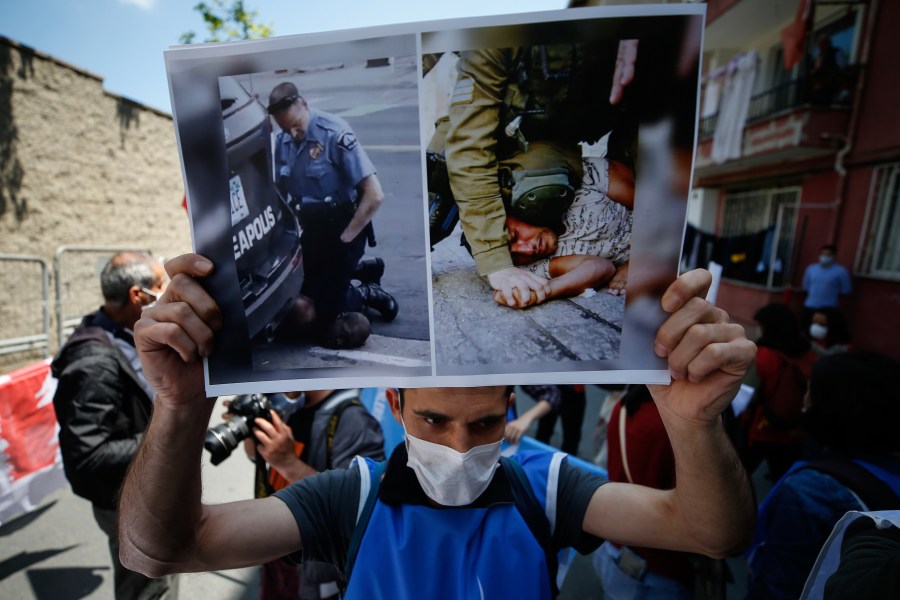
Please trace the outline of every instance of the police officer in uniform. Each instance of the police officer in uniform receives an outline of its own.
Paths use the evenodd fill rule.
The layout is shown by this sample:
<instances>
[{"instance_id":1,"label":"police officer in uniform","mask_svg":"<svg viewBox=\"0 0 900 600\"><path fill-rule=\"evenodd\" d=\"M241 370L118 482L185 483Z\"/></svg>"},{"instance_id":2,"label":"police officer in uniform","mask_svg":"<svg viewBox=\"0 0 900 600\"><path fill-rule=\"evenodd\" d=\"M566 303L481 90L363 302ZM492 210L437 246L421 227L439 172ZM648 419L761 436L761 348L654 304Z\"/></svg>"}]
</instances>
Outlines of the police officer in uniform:
<instances>
[{"instance_id":1,"label":"police officer in uniform","mask_svg":"<svg viewBox=\"0 0 900 600\"><path fill-rule=\"evenodd\" d=\"M459 209L459 217L478 270L511 306L524 305L533 293L542 301L547 292L547 280L512 265L505 223L507 211L530 224L555 227L582 180L582 158L578 142L595 142L611 131L607 155L633 168L637 123L622 99L622 84L630 82L637 50L637 40L584 44L561 44L461 52L457 66L458 76L451 97L446 133L445 154L450 186ZM631 70L622 76L623 63Z\"/></svg>"},{"instance_id":2,"label":"police officer in uniform","mask_svg":"<svg viewBox=\"0 0 900 600\"><path fill-rule=\"evenodd\" d=\"M379 259L363 259L366 243L375 246L372 218L382 202L384 195L374 167L349 125L341 118L309 107L293 82L283 82L274 87L269 96L268 111L282 131L276 137L274 152L277 188L297 214L302 230L301 238L305 275L301 294L311 302L313 311L312 319L323 344L334 347L359 347L369 334L368 322L360 317L370 308L387 321L394 320L398 311L398 303L379 285L385 264Z\"/></svg>"}]
</instances>

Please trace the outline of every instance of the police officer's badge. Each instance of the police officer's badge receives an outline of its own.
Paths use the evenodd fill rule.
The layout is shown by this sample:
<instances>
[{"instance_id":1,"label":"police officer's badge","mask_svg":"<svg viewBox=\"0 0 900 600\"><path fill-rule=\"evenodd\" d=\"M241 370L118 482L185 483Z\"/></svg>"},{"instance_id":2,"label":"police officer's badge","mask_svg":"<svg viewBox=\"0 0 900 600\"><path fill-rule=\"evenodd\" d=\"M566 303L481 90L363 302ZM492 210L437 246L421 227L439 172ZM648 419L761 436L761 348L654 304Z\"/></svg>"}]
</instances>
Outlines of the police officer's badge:
<instances>
[{"instance_id":1,"label":"police officer's badge","mask_svg":"<svg viewBox=\"0 0 900 600\"><path fill-rule=\"evenodd\" d=\"M345 131L340 137L337 143L340 148L346 151L352 151L356 149L358 145L358 141L353 132L351 131Z\"/></svg>"},{"instance_id":2,"label":"police officer's badge","mask_svg":"<svg viewBox=\"0 0 900 600\"><path fill-rule=\"evenodd\" d=\"M317 142L311 146L309 150L309 155L312 160L317 160L324 150L323 144Z\"/></svg>"}]
</instances>

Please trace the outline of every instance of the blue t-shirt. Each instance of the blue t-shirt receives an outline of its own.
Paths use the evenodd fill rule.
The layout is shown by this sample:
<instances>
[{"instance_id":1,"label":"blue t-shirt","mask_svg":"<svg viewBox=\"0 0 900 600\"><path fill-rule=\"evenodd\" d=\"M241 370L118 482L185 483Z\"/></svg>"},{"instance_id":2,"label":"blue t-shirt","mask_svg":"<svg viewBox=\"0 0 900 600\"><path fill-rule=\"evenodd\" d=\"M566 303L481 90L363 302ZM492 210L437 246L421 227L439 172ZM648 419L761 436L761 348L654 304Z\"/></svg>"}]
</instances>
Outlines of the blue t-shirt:
<instances>
[{"instance_id":1,"label":"blue t-shirt","mask_svg":"<svg viewBox=\"0 0 900 600\"><path fill-rule=\"evenodd\" d=\"M807 297L804 303L805 308L813 308L838 307L839 296L848 294L852 291L851 282L848 271L842 265L834 264L824 267L820 264L816 263L811 265L806 269L803 280L803 287L807 292Z\"/></svg>"}]
</instances>

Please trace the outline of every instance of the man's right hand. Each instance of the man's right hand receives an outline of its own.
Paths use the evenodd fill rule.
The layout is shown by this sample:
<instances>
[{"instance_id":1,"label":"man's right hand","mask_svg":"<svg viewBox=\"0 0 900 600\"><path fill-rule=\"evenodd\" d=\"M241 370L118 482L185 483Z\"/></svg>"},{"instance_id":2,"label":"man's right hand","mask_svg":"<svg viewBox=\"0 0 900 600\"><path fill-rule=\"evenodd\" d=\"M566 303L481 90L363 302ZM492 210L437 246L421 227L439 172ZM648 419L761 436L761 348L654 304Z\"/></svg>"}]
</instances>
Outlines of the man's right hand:
<instances>
[{"instance_id":1,"label":"man's right hand","mask_svg":"<svg viewBox=\"0 0 900 600\"><path fill-rule=\"evenodd\" d=\"M550 290L549 280L518 267L512 266L486 275L491 286L496 291L495 298L497 302L508 306L521 308L529 305L543 302ZM536 295L536 301L532 298Z\"/></svg>"},{"instance_id":2,"label":"man's right hand","mask_svg":"<svg viewBox=\"0 0 900 600\"><path fill-rule=\"evenodd\" d=\"M261 418L255 418L254 434L258 442L257 449L264 460L281 473L288 473L294 464L299 461L295 448L295 442L291 428L282 420L276 411L270 410L271 421Z\"/></svg>"},{"instance_id":3,"label":"man's right hand","mask_svg":"<svg viewBox=\"0 0 900 600\"><path fill-rule=\"evenodd\" d=\"M222 327L222 318L218 306L195 279L209 274L214 266L208 259L196 254L185 254L167 261L165 267L171 281L165 292L153 307L145 309L134 328L135 342L146 378L157 394L157 403L181 404L205 397L203 372L201 358L209 356L213 349L214 332Z\"/></svg>"}]
</instances>

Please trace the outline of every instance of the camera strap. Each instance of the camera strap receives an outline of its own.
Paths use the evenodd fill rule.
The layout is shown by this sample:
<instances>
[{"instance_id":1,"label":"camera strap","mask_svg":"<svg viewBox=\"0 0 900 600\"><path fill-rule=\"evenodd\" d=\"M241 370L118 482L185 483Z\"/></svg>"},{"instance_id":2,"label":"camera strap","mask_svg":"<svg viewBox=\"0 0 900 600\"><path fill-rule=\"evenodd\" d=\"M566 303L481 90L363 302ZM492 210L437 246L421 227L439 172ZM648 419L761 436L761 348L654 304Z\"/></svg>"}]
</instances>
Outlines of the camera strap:
<instances>
[{"instance_id":1,"label":"camera strap","mask_svg":"<svg viewBox=\"0 0 900 600\"><path fill-rule=\"evenodd\" d=\"M360 402L358 396L346 399L336 406L329 418L326 430L326 463L329 469L333 467L332 459L333 455L334 438L336 434L338 426L342 413L351 406L358 406L365 409L364 405Z\"/></svg>"}]
</instances>

